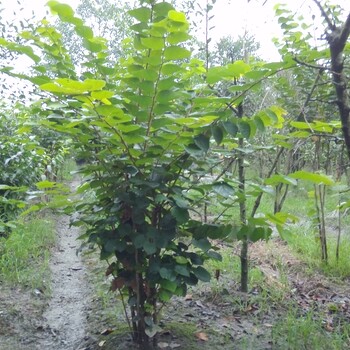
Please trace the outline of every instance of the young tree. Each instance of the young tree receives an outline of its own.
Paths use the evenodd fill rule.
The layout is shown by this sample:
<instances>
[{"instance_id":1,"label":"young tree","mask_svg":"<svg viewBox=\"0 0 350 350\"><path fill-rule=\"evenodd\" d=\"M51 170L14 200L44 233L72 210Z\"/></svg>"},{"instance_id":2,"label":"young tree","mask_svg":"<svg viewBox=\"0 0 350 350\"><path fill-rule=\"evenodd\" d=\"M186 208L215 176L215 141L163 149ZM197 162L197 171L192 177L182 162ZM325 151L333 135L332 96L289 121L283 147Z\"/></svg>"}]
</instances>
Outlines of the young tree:
<instances>
[{"instance_id":1,"label":"young tree","mask_svg":"<svg viewBox=\"0 0 350 350\"><path fill-rule=\"evenodd\" d=\"M86 159L86 164L80 169L84 177L79 192L90 194L87 201L83 200L71 209L74 214L73 225L84 225L86 233L81 237L100 248L101 259L108 261L107 275L113 275L111 290L120 292L130 309L126 314L134 340L144 349L151 348L156 342L160 304L169 300L172 295L185 295L187 286L197 284L199 280L208 281L211 277L202 264L208 258L220 258L210 240L228 234L232 226L204 224L193 215L195 209L215 188L222 187L222 183L209 185L198 183L193 175L202 172L207 163L206 156L210 146L211 124L220 118L215 101L211 107L196 94L203 89L195 83L202 78L205 69L200 61L190 59L191 53L181 44L188 39L188 23L183 13L176 11L169 3L150 1L128 13L137 21L132 27L134 35L128 46L129 56L116 62L110 60L104 38L97 38L69 6L51 0L49 7L82 38L85 51L85 70L79 74L62 42L60 33L45 20L35 32L23 34L43 55L49 57L44 70L39 57L29 52L35 61L34 70L40 74L23 76L40 86L51 97L41 100L46 119L41 122L49 128L63 133L72 138L80 158Z\"/></svg>"}]
</instances>

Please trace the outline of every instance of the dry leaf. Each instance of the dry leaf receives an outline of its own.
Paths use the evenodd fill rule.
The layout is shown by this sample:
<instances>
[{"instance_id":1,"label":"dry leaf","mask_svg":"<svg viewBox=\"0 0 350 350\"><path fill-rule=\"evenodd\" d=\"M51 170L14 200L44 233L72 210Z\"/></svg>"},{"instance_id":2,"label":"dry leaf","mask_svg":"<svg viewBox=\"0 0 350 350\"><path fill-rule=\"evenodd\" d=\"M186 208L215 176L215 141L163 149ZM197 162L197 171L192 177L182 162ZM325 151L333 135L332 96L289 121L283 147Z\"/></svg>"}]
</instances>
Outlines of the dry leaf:
<instances>
[{"instance_id":1,"label":"dry leaf","mask_svg":"<svg viewBox=\"0 0 350 350\"><path fill-rule=\"evenodd\" d=\"M187 301L191 301L193 298L192 294L188 294L185 296L185 300Z\"/></svg>"},{"instance_id":2,"label":"dry leaf","mask_svg":"<svg viewBox=\"0 0 350 350\"><path fill-rule=\"evenodd\" d=\"M104 330L99 334L103 335L107 335L113 332L113 330L111 329L106 329Z\"/></svg>"},{"instance_id":3,"label":"dry leaf","mask_svg":"<svg viewBox=\"0 0 350 350\"><path fill-rule=\"evenodd\" d=\"M194 335L198 338L197 339L204 341L208 341L209 339L207 334L203 332L199 332Z\"/></svg>"},{"instance_id":4,"label":"dry leaf","mask_svg":"<svg viewBox=\"0 0 350 350\"><path fill-rule=\"evenodd\" d=\"M202 302L201 301L197 301L195 302L198 307L204 308L204 306Z\"/></svg>"},{"instance_id":5,"label":"dry leaf","mask_svg":"<svg viewBox=\"0 0 350 350\"><path fill-rule=\"evenodd\" d=\"M165 349L169 347L169 344L164 342L161 342L157 344L158 348L163 349Z\"/></svg>"},{"instance_id":6,"label":"dry leaf","mask_svg":"<svg viewBox=\"0 0 350 350\"><path fill-rule=\"evenodd\" d=\"M106 341L102 341L101 342L100 341L98 345L100 346L98 347L103 347L105 345Z\"/></svg>"},{"instance_id":7,"label":"dry leaf","mask_svg":"<svg viewBox=\"0 0 350 350\"><path fill-rule=\"evenodd\" d=\"M172 343L168 346L172 349L175 349L181 347L181 345L177 343Z\"/></svg>"},{"instance_id":8,"label":"dry leaf","mask_svg":"<svg viewBox=\"0 0 350 350\"><path fill-rule=\"evenodd\" d=\"M325 326L325 329L329 332L333 332L334 331L334 327L331 327L333 326L329 323L328 322Z\"/></svg>"},{"instance_id":9,"label":"dry leaf","mask_svg":"<svg viewBox=\"0 0 350 350\"><path fill-rule=\"evenodd\" d=\"M114 279L113 280L111 284L111 291L115 291L120 289L124 286L126 281L125 282L125 278L121 277L118 277Z\"/></svg>"},{"instance_id":10,"label":"dry leaf","mask_svg":"<svg viewBox=\"0 0 350 350\"><path fill-rule=\"evenodd\" d=\"M273 326L273 325L268 323L264 323L264 326L270 328L274 327Z\"/></svg>"}]
</instances>

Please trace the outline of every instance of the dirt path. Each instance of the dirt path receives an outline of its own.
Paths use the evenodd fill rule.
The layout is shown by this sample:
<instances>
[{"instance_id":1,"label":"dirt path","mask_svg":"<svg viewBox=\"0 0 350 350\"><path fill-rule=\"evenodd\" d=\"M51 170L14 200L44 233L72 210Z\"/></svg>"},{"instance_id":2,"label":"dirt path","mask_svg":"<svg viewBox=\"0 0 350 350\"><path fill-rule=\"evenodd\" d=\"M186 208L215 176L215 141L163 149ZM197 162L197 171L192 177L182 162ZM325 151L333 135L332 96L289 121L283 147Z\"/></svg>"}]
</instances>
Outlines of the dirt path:
<instances>
[{"instance_id":1,"label":"dirt path","mask_svg":"<svg viewBox=\"0 0 350 350\"><path fill-rule=\"evenodd\" d=\"M77 228L69 228L69 218L63 217L58 220L57 226L59 243L55 251L51 260L52 282L52 298L49 303L49 305L43 316L47 323L44 327L48 336L41 340L36 348L41 349L64 350L73 349L75 350L79 348L79 344L83 341L85 333L86 319L84 312L88 295L88 288L86 284L85 269L80 257L76 253L78 243L76 239L79 234Z\"/></svg>"},{"instance_id":2,"label":"dirt path","mask_svg":"<svg viewBox=\"0 0 350 350\"><path fill-rule=\"evenodd\" d=\"M58 243L53 253L50 263L50 267L52 274L52 297L46 310L43 315L46 324L43 325L45 336L38 342L37 349L63 350L76 350L82 348L84 340L86 325L86 320L85 309L86 311L89 292L86 276L87 272L82 261L81 256L76 253L80 243L76 240L79 235L79 229L74 227L69 228L69 218L65 216L58 217L56 229L58 237ZM78 182L72 182L71 187L77 186Z\"/></svg>"}]
</instances>

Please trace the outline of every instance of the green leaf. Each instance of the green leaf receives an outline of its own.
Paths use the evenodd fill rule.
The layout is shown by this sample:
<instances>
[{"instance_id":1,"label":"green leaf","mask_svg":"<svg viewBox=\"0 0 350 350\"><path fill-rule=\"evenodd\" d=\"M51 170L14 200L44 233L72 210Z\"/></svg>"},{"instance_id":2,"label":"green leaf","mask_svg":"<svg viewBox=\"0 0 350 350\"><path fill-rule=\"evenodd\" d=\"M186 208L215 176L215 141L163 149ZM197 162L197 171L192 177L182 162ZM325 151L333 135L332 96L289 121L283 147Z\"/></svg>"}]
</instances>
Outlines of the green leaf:
<instances>
[{"instance_id":1,"label":"green leaf","mask_svg":"<svg viewBox=\"0 0 350 350\"><path fill-rule=\"evenodd\" d=\"M291 121L290 124L293 127L300 129L304 129L308 130L313 128L312 127L310 123L303 122Z\"/></svg>"},{"instance_id":2,"label":"green leaf","mask_svg":"<svg viewBox=\"0 0 350 350\"><path fill-rule=\"evenodd\" d=\"M290 138L291 137L300 138L308 138L311 134L311 133L307 131L303 131L299 130L301 131L297 131L289 133Z\"/></svg>"},{"instance_id":3,"label":"green leaf","mask_svg":"<svg viewBox=\"0 0 350 350\"><path fill-rule=\"evenodd\" d=\"M191 144L187 146L186 145L185 149L187 153L194 157L199 157L203 156L203 151L195 144Z\"/></svg>"},{"instance_id":4,"label":"green leaf","mask_svg":"<svg viewBox=\"0 0 350 350\"><path fill-rule=\"evenodd\" d=\"M151 18L151 9L150 9L146 7L142 7L128 11L128 14L141 22L148 22Z\"/></svg>"},{"instance_id":5,"label":"green leaf","mask_svg":"<svg viewBox=\"0 0 350 350\"><path fill-rule=\"evenodd\" d=\"M170 301L170 300L173 295L173 293L167 290L163 289L161 289L159 293L159 299L164 302L166 302Z\"/></svg>"},{"instance_id":6,"label":"green leaf","mask_svg":"<svg viewBox=\"0 0 350 350\"><path fill-rule=\"evenodd\" d=\"M96 90L101 90L105 86L106 82L102 80L88 79L84 81L78 81L66 78L55 79L53 83L47 83L39 86L41 89L46 91L66 94L69 95L77 95Z\"/></svg>"},{"instance_id":7,"label":"green leaf","mask_svg":"<svg viewBox=\"0 0 350 350\"><path fill-rule=\"evenodd\" d=\"M49 181L46 180L46 181L37 182L36 185L36 186L39 190L44 189L51 189L56 187L57 185L57 183Z\"/></svg>"},{"instance_id":8,"label":"green leaf","mask_svg":"<svg viewBox=\"0 0 350 350\"><path fill-rule=\"evenodd\" d=\"M296 179L309 181L313 183L318 184L332 185L335 183L334 182L331 178L326 175L315 173L304 171L298 171L287 175L290 177Z\"/></svg>"},{"instance_id":9,"label":"green leaf","mask_svg":"<svg viewBox=\"0 0 350 350\"><path fill-rule=\"evenodd\" d=\"M176 279L176 275L174 271L174 270L163 267L161 269L160 267L159 273L162 278L166 280L173 281L177 280Z\"/></svg>"},{"instance_id":10,"label":"green leaf","mask_svg":"<svg viewBox=\"0 0 350 350\"><path fill-rule=\"evenodd\" d=\"M188 50L184 48L176 46L168 46L164 51L164 56L165 60L171 61L172 60L178 60L188 58L191 56L191 52Z\"/></svg>"},{"instance_id":11,"label":"green leaf","mask_svg":"<svg viewBox=\"0 0 350 350\"><path fill-rule=\"evenodd\" d=\"M197 135L194 139L194 143L204 152L207 152L209 149L210 141L209 137L206 136L202 134L199 134L201 135Z\"/></svg>"},{"instance_id":12,"label":"green leaf","mask_svg":"<svg viewBox=\"0 0 350 350\"><path fill-rule=\"evenodd\" d=\"M222 261L222 257L218 252L211 250L210 250L206 252L206 255L210 258L214 260L221 261Z\"/></svg>"},{"instance_id":13,"label":"green leaf","mask_svg":"<svg viewBox=\"0 0 350 350\"><path fill-rule=\"evenodd\" d=\"M174 7L170 4L167 2L161 2L154 5L153 10L156 15L156 16L160 16L164 17L167 16L169 11L174 10Z\"/></svg>"},{"instance_id":14,"label":"green leaf","mask_svg":"<svg viewBox=\"0 0 350 350\"><path fill-rule=\"evenodd\" d=\"M160 285L162 288L173 293L175 292L178 286L178 285L175 281L171 281L167 279L163 279L165 280L161 280Z\"/></svg>"},{"instance_id":15,"label":"green leaf","mask_svg":"<svg viewBox=\"0 0 350 350\"><path fill-rule=\"evenodd\" d=\"M196 277L200 280L204 282L209 282L211 280L211 276L209 272L204 268L202 266L198 266L192 270Z\"/></svg>"},{"instance_id":16,"label":"green leaf","mask_svg":"<svg viewBox=\"0 0 350 350\"><path fill-rule=\"evenodd\" d=\"M234 195L235 193L235 191L233 187L228 184L224 182L218 182L213 185L213 190L218 194L226 198L228 198Z\"/></svg>"},{"instance_id":17,"label":"green leaf","mask_svg":"<svg viewBox=\"0 0 350 350\"><path fill-rule=\"evenodd\" d=\"M251 134L251 128L249 123L245 121L240 121L238 125L239 130L243 137L247 139L250 138Z\"/></svg>"},{"instance_id":18,"label":"green leaf","mask_svg":"<svg viewBox=\"0 0 350 350\"><path fill-rule=\"evenodd\" d=\"M228 63L228 68L229 76L234 77L239 77L243 75L251 70L250 66L248 64L241 60L237 61L233 62L235 63L229 64Z\"/></svg>"},{"instance_id":19,"label":"green leaf","mask_svg":"<svg viewBox=\"0 0 350 350\"><path fill-rule=\"evenodd\" d=\"M76 26L75 29L76 33L81 37L86 39L90 39L94 37L93 32L91 28L87 26L83 25L84 26Z\"/></svg>"},{"instance_id":20,"label":"green leaf","mask_svg":"<svg viewBox=\"0 0 350 350\"><path fill-rule=\"evenodd\" d=\"M204 251L207 251L212 248L211 244L207 238L202 238L200 239L193 239L192 242L194 246Z\"/></svg>"},{"instance_id":21,"label":"green leaf","mask_svg":"<svg viewBox=\"0 0 350 350\"><path fill-rule=\"evenodd\" d=\"M91 93L91 97L94 99L102 101L102 100L107 99L108 99L114 96L115 93L111 91L94 91L92 92Z\"/></svg>"},{"instance_id":22,"label":"green leaf","mask_svg":"<svg viewBox=\"0 0 350 350\"><path fill-rule=\"evenodd\" d=\"M297 185L297 181L295 179L288 176L277 174L276 174L266 179L264 181L266 185L272 185L274 186L279 184L282 183L295 186Z\"/></svg>"},{"instance_id":23,"label":"green leaf","mask_svg":"<svg viewBox=\"0 0 350 350\"><path fill-rule=\"evenodd\" d=\"M185 14L181 12L178 12L174 10L170 10L168 13L168 18L172 20L173 21L183 23L187 23L187 20Z\"/></svg>"},{"instance_id":24,"label":"green leaf","mask_svg":"<svg viewBox=\"0 0 350 350\"><path fill-rule=\"evenodd\" d=\"M254 117L254 121L259 131L264 132L265 130L265 126L264 122L259 115L258 115Z\"/></svg>"},{"instance_id":25,"label":"green leaf","mask_svg":"<svg viewBox=\"0 0 350 350\"><path fill-rule=\"evenodd\" d=\"M3 46L9 49L9 50L25 54L26 55L29 57L36 63L40 62L41 58L35 54L32 48L32 47L10 42L0 37L0 46Z\"/></svg>"},{"instance_id":26,"label":"green leaf","mask_svg":"<svg viewBox=\"0 0 350 350\"><path fill-rule=\"evenodd\" d=\"M191 276L190 275L190 273L188 267L184 265L176 265L174 270L180 275L187 277Z\"/></svg>"},{"instance_id":27,"label":"green leaf","mask_svg":"<svg viewBox=\"0 0 350 350\"><path fill-rule=\"evenodd\" d=\"M86 39L84 37L83 44L84 48L94 53L98 53L107 48L105 42L100 38L92 37L94 38Z\"/></svg>"},{"instance_id":28,"label":"green leaf","mask_svg":"<svg viewBox=\"0 0 350 350\"><path fill-rule=\"evenodd\" d=\"M232 122L228 121L224 122L223 121L223 125L225 129L231 136L236 137L238 130L238 129L237 125Z\"/></svg>"},{"instance_id":29,"label":"green leaf","mask_svg":"<svg viewBox=\"0 0 350 350\"><path fill-rule=\"evenodd\" d=\"M143 247L146 254L151 255L157 252L157 247L154 239L152 238L146 237L146 240L144 242Z\"/></svg>"},{"instance_id":30,"label":"green leaf","mask_svg":"<svg viewBox=\"0 0 350 350\"><path fill-rule=\"evenodd\" d=\"M226 67L220 67L210 67L207 73L207 83L210 84L214 84L221 80L226 76L227 76L227 71Z\"/></svg>"},{"instance_id":31,"label":"green leaf","mask_svg":"<svg viewBox=\"0 0 350 350\"><path fill-rule=\"evenodd\" d=\"M74 17L74 11L69 5L57 2L58 1L50 1L46 3L50 8L52 12L56 13L61 17L65 18Z\"/></svg>"},{"instance_id":32,"label":"green leaf","mask_svg":"<svg viewBox=\"0 0 350 350\"><path fill-rule=\"evenodd\" d=\"M224 135L222 128L216 125L212 127L211 131L215 141L216 141L217 145L220 145L222 143Z\"/></svg>"},{"instance_id":33,"label":"green leaf","mask_svg":"<svg viewBox=\"0 0 350 350\"><path fill-rule=\"evenodd\" d=\"M272 233L272 229L269 227L255 227L250 233L248 237L249 240L253 242L256 242L260 240L264 240L268 239L271 235Z\"/></svg>"},{"instance_id":34,"label":"green leaf","mask_svg":"<svg viewBox=\"0 0 350 350\"><path fill-rule=\"evenodd\" d=\"M190 39L191 37L191 36L184 32L173 32L166 38L167 42L173 45L175 45L179 43L184 42Z\"/></svg>"},{"instance_id":35,"label":"green leaf","mask_svg":"<svg viewBox=\"0 0 350 350\"><path fill-rule=\"evenodd\" d=\"M187 209L185 208L181 208L176 206L171 209L171 213L175 218L178 224L182 224L188 221L189 217L189 213Z\"/></svg>"},{"instance_id":36,"label":"green leaf","mask_svg":"<svg viewBox=\"0 0 350 350\"><path fill-rule=\"evenodd\" d=\"M182 70L181 66L177 64L169 63L165 63L162 67L162 73L165 75L172 75L177 72L181 70Z\"/></svg>"},{"instance_id":37,"label":"green leaf","mask_svg":"<svg viewBox=\"0 0 350 350\"><path fill-rule=\"evenodd\" d=\"M188 263L188 259L183 256L176 256L175 259L177 264L183 265Z\"/></svg>"},{"instance_id":38,"label":"green leaf","mask_svg":"<svg viewBox=\"0 0 350 350\"><path fill-rule=\"evenodd\" d=\"M165 43L163 38L151 37L147 37L149 38L141 38L141 44L150 49L156 50L160 50L164 48Z\"/></svg>"},{"instance_id":39,"label":"green leaf","mask_svg":"<svg viewBox=\"0 0 350 350\"><path fill-rule=\"evenodd\" d=\"M175 194L172 198L173 198L175 202L178 207L184 209L188 209L189 207L189 205L186 199L183 197L179 195Z\"/></svg>"}]
</instances>

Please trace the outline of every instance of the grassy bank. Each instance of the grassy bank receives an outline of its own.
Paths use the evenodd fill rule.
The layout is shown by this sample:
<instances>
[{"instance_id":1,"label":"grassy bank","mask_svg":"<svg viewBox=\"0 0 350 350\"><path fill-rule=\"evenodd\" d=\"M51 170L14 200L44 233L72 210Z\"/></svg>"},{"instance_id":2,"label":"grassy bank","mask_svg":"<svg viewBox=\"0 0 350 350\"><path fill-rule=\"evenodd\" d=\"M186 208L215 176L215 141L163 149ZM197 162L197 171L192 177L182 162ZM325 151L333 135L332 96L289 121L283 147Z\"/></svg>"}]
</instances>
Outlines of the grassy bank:
<instances>
[{"instance_id":1,"label":"grassy bank","mask_svg":"<svg viewBox=\"0 0 350 350\"><path fill-rule=\"evenodd\" d=\"M41 290L48 294L50 289L49 285L50 277L49 261L50 253L50 248L54 245L56 238L54 221L49 218L34 217L18 223L17 228L11 233L9 237L0 239L0 280L5 283Z\"/></svg>"}]
</instances>

